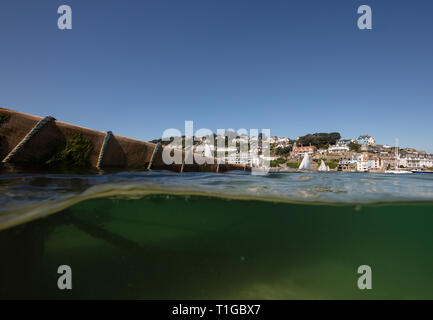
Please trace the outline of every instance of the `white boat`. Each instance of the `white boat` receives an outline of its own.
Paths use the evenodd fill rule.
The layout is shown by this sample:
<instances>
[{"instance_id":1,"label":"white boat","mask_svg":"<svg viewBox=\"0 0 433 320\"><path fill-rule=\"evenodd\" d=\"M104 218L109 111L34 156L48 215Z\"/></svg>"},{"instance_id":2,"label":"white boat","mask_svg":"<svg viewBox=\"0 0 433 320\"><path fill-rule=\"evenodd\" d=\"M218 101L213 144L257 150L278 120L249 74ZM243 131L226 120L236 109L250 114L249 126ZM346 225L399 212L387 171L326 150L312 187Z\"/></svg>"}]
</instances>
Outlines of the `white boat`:
<instances>
[{"instance_id":1,"label":"white boat","mask_svg":"<svg viewBox=\"0 0 433 320\"><path fill-rule=\"evenodd\" d=\"M310 161L309 154L307 153L305 153L304 157L298 169L301 170L310 170Z\"/></svg>"},{"instance_id":2,"label":"white boat","mask_svg":"<svg viewBox=\"0 0 433 320\"><path fill-rule=\"evenodd\" d=\"M395 169L387 170L385 170L385 173L398 174L410 174L413 172L406 170L400 169L399 166L399 153L398 142L398 138L396 138L395 147Z\"/></svg>"},{"instance_id":3,"label":"white boat","mask_svg":"<svg viewBox=\"0 0 433 320\"><path fill-rule=\"evenodd\" d=\"M395 170L385 170L385 173L400 174L410 174L413 172L405 170L393 169Z\"/></svg>"},{"instance_id":4,"label":"white boat","mask_svg":"<svg viewBox=\"0 0 433 320\"><path fill-rule=\"evenodd\" d=\"M433 174L433 171L432 170L418 169L419 170L415 169L410 171L413 173L420 173Z\"/></svg>"},{"instance_id":5,"label":"white boat","mask_svg":"<svg viewBox=\"0 0 433 320\"><path fill-rule=\"evenodd\" d=\"M323 172L329 171L329 166L328 168L323 160L321 160L321 163L318 169L318 171Z\"/></svg>"},{"instance_id":6,"label":"white boat","mask_svg":"<svg viewBox=\"0 0 433 320\"><path fill-rule=\"evenodd\" d=\"M330 171L330 167L328 166L326 166L327 171L329 172Z\"/></svg>"}]
</instances>

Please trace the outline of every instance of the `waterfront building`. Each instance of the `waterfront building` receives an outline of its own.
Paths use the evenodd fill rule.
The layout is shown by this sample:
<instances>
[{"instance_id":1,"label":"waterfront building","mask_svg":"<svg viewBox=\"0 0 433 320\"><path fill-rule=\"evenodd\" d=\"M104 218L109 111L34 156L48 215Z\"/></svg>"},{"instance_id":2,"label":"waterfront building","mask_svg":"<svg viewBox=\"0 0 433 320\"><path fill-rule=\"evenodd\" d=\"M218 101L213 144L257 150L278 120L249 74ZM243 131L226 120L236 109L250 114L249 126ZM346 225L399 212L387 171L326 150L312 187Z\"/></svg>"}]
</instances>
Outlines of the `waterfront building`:
<instances>
[{"instance_id":1,"label":"waterfront building","mask_svg":"<svg viewBox=\"0 0 433 320\"><path fill-rule=\"evenodd\" d=\"M355 155L353 155L349 158L342 158L340 159L337 167L337 171L348 171L353 172L357 170L357 156Z\"/></svg>"},{"instance_id":2,"label":"waterfront building","mask_svg":"<svg viewBox=\"0 0 433 320\"><path fill-rule=\"evenodd\" d=\"M378 157L373 157L369 156L368 163L368 170L381 170L382 168L382 162L380 158Z\"/></svg>"},{"instance_id":3,"label":"waterfront building","mask_svg":"<svg viewBox=\"0 0 433 320\"><path fill-rule=\"evenodd\" d=\"M404 152L406 153L400 153L399 156L399 164L404 167L409 168L429 168L433 167L433 155L424 153L417 153L419 152L412 153L408 153Z\"/></svg>"},{"instance_id":4,"label":"waterfront building","mask_svg":"<svg viewBox=\"0 0 433 320\"><path fill-rule=\"evenodd\" d=\"M379 170L383 169L383 163L381 158L375 155L370 154L366 152L363 152L358 156L357 161L357 171L362 172L366 172L372 170L376 171Z\"/></svg>"},{"instance_id":5,"label":"waterfront building","mask_svg":"<svg viewBox=\"0 0 433 320\"><path fill-rule=\"evenodd\" d=\"M315 154L317 152L317 148L314 146L298 146L296 142L295 142L292 148L292 150L290 154L292 157L297 156L302 156L306 153L310 154L311 155Z\"/></svg>"},{"instance_id":6,"label":"waterfront building","mask_svg":"<svg viewBox=\"0 0 433 320\"><path fill-rule=\"evenodd\" d=\"M368 165L368 153L366 152L364 152L360 154L357 159L357 171L360 172L367 172L369 168Z\"/></svg>"},{"instance_id":7,"label":"waterfront building","mask_svg":"<svg viewBox=\"0 0 433 320\"><path fill-rule=\"evenodd\" d=\"M224 163L247 165L257 167L262 163L263 159L259 158L262 156L256 156L258 155L250 152L230 152L224 159ZM274 160L278 157L269 157L270 160Z\"/></svg>"}]
</instances>

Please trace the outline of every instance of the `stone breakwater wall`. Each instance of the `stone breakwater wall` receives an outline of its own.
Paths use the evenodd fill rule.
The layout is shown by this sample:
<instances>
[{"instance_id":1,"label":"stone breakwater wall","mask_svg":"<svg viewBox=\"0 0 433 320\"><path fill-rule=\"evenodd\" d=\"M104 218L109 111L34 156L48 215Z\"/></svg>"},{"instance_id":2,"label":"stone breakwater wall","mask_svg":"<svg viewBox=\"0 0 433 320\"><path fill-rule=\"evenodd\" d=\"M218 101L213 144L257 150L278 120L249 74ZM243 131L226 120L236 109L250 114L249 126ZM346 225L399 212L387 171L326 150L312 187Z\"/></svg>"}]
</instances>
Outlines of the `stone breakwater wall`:
<instances>
[{"instance_id":1,"label":"stone breakwater wall","mask_svg":"<svg viewBox=\"0 0 433 320\"><path fill-rule=\"evenodd\" d=\"M168 147L116 135L111 132L103 132L82 127L59 121L51 117L40 117L8 109L0 108L0 114L7 118L0 125L0 158L3 163L22 164L36 164L49 157L65 147L67 141L73 138L74 134L79 133L92 144L92 150L88 159L91 167L102 169L107 168L131 168L155 170L169 170L177 172L192 172L196 171L213 172L225 172L231 170L248 170L252 169L243 165L231 164L217 164L215 159L212 159L212 164L206 164L202 165L195 162L191 164L178 164L166 165L162 159L163 150ZM186 156L183 151L183 163Z\"/></svg>"}]
</instances>

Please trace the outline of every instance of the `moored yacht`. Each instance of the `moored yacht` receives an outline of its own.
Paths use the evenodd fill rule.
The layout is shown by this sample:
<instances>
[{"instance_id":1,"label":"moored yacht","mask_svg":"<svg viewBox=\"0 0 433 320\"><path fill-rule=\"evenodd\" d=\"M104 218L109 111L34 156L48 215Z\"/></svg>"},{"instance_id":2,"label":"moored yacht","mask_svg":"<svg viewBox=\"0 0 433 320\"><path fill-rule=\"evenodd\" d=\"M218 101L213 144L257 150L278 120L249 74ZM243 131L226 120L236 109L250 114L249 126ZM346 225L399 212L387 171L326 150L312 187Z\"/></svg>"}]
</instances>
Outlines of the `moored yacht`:
<instances>
[{"instance_id":1,"label":"moored yacht","mask_svg":"<svg viewBox=\"0 0 433 320\"><path fill-rule=\"evenodd\" d=\"M385 173L400 174L409 174L413 172L399 168L399 153L398 142L398 138L396 138L395 147L395 169L387 170L385 170Z\"/></svg>"},{"instance_id":2,"label":"moored yacht","mask_svg":"<svg viewBox=\"0 0 433 320\"><path fill-rule=\"evenodd\" d=\"M325 162L322 160L321 159L321 163L318 169L318 171L322 172L326 172L329 171L329 166L326 166Z\"/></svg>"},{"instance_id":3,"label":"moored yacht","mask_svg":"<svg viewBox=\"0 0 433 320\"><path fill-rule=\"evenodd\" d=\"M310 170L310 158L308 153L306 153L305 152L304 157L298 169L301 170Z\"/></svg>"}]
</instances>

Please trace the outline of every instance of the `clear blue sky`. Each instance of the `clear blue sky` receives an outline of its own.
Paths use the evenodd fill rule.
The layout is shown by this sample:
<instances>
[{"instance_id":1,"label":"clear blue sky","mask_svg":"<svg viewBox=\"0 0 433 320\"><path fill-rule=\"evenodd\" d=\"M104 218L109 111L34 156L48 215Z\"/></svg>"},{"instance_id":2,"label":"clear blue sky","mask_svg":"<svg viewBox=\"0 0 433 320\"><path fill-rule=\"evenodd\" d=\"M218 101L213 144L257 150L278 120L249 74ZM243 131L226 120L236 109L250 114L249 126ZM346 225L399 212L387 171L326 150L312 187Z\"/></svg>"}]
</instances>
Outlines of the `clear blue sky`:
<instances>
[{"instance_id":1,"label":"clear blue sky","mask_svg":"<svg viewBox=\"0 0 433 320\"><path fill-rule=\"evenodd\" d=\"M374 136L379 143L393 144L397 135L402 146L411 146L433 152L433 0L402 1L398 0L295 0L193 0L90 1L46 0L1 0L0 5L0 106L38 115L51 115L60 120L100 130L112 130L117 134L145 140L158 138L166 128L183 128L185 120L193 120L196 128L208 128L214 131L218 128L270 128L272 135L294 137L308 133L338 131L347 139L367 133ZM63 4L71 5L73 13L73 30L63 32L57 28L57 7ZM373 12L373 31L357 30L357 7L363 4L371 5Z\"/></svg>"}]
</instances>

